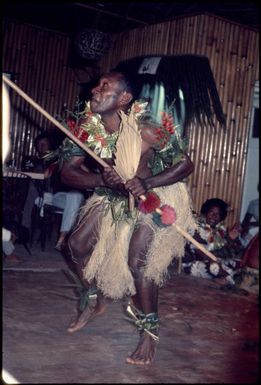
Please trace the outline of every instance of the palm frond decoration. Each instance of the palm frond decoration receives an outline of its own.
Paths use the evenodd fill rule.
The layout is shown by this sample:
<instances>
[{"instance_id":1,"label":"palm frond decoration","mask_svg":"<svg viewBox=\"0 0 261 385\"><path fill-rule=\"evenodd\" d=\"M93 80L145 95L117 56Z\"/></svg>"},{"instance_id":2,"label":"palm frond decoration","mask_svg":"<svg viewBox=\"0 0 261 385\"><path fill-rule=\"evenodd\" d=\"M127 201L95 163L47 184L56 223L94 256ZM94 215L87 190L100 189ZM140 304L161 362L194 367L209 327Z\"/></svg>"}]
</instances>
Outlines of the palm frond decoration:
<instances>
[{"instance_id":1,"label":"palm frond decoration","mask_svg":"<svg viewBox=\"0 0 261 385\"><path fill-rule=\"evenodd\" d=\"M135 114L135 106L133 103L130 112L127 116L122 110L120 114L121 116L120 133L118 139L116 143L115 162L114 168L118 174L123 180L125 182L130 179L134 177L136 174L140 159L141 153L141 133L137 123L137 118Z\"/></svg>"}]
</instances>

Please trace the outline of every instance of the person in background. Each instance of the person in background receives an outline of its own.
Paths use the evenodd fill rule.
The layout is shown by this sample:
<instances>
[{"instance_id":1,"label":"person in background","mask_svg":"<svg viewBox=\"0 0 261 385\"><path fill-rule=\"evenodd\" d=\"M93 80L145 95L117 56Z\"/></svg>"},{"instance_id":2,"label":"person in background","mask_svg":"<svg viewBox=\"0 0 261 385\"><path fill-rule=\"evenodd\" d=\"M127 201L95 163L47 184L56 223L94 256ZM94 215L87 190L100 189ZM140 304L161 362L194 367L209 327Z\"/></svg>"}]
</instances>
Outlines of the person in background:
<instances>
[{"instance_id":1,"label":"person in background","mask_svg":"<svg viewBox=\"0 0 261 385\"><path fill-rule=\"evenodd\" d=\"M241 281L239 287L250 292L258 294L260 289L259 284L259 220L259 198L254 200L250 201L247 211L243 220L241 224L241 237L242 241L246 248L242 257L241 265L242 267ZM258 185L258 192L259 190L259 183Z\"/></svg>"},{"instance_id":2,"label":"person in background","mask_svg":"<svg viewBox=\"0 0 261 385\"><path fill-rule=\"evenodd\" d=\"M17 238L16 234L5 228L2 228L2 246L4 261L8 262L22 262L22 258L18 256L14 253L15 249L15 242Z\"/></svg>"},{"instance_id":3,"label":"person in background","mask_svg":"<svg viewBox=\"0 0 261 385\"><path fill-rule=\"evenodd\" d=\"M84 201L84 194L78 190L69 188L61 183L59 175L57 171L57 164L53 163L49 164L45 161L45 156L49 154L53 149L52 143L50 137L47 133L41 133L36 138L34 143L37 152L35 157L25 157L23 163L23 170L33 172L44 173L45 177L44 181L36 181L35 184L30 184L28 193L24 208L22 220L22 225L30 231L31 227L31 222L32 212L35 204L42 209L44 204L52 205L63 210L62 220L58 239L55 248L60 252L66 236L73 226L80 207ZM43 197L39 196L39 191L43 191ZM40 215L43 216L43 210L40 210Z\"/></svg>"},{"instance_id":4,"label":"person in background","mask_svg":"<svg viewBox=\"0 0 261 385\"><path fill-rule=\"evenodd\" d=\"M253 200L251 200L249 204L245 215L243 220L241 224L241 237L242 243L246 246L247 246L253 237L258 233L259 233L259 198ZM258 185L258 192L259 190L259 183Z\"/></svg>"},{"instance_id":5,"label":"person in background","mask_svg":"<svg viewBox=\"0 0 261 385\"><path fill-rule=\"evenodd\" d=\"M190 242L187 243L185 255L182 260L183 271L194 276L211 279L215 279L216 282L235 285L234 275L239 272L241 265L241 259L244 248L240 240L240 225L237 223L230 228L226 228L223 223L227 216L228 204L220 198L212 198L204 202L201 208L200 215L198 218L198 229L193 236L198 242L202 244L217 257L217 262L214 262L207 257Z\"/></svg>"}]
</instances>

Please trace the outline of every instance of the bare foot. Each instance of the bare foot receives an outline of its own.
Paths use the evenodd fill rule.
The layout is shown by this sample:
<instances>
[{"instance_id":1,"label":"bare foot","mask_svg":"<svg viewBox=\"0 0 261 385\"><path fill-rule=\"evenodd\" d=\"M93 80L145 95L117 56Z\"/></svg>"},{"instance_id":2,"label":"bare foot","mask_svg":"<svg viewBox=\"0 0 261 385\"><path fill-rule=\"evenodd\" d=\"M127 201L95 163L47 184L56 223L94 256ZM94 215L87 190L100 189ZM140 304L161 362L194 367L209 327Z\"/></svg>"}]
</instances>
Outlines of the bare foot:
<instances>
[{"instance_id":1,"label":"bare foot","mask_svg":"<svg viewBox=\"0 0 261 385\"><path fill-rule=\"evenodd\" d=\"M62 251L63 244L63 240L62 242L57 242L54 248L58 251Z\"/></svg>"},{"instance_id":2,"label":"bare foot","mask_svg":"<svg viewBox=\"0 0 261 385\"><path fill-rule=\"evenodd\" d=\"M61 232L58 240L55 246L55 249L59 251L63 251L62 250L65 240L67 233L68 232Z\"/></svg>"},{"instance_id":3,"label":"bare foot","mask_svg":"<svg viewBox=\"0 0 261 385\"><path fill-rule=\"evenodd\" d=\"M149 335L145 332L142 333L140 340L136 349L130 356L126 358L126 363L137 365L145 365L149 364L153 362L156 350L156 346L157 342Z\"/></svg>"},{"instance_id":4,"label":"bare foot","mask_svg":"<svg viewBox=\"0 0 261 385\"><path fill-rule=\"evenodd\" d=\"M98 304L94 307L89 306L71 323L67 329L68 332L73 333L83 328L89 321L95 317L104 313L106 308L106 304L102 303L104 304Z\"/></svg>"}]
</instances>

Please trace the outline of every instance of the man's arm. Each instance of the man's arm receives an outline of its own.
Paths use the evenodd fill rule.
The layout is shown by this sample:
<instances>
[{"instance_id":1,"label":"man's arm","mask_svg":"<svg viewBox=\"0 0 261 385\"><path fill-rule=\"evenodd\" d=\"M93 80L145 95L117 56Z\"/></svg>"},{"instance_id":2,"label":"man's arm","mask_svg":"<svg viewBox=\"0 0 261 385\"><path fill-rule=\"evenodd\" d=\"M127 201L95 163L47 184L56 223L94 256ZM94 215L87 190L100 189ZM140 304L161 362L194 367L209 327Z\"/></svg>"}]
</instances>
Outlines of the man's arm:
<instances>
[{"instance_id":1,"label":"man's arm","mask_svg":"<svg viewBox=\"0 0 261 385\"><path fill-rule=\"evenodd\" d=\"M173 166L164 170L163 172L154 176L150 176L144 179L138 178L136 177L126 182L125 187L136 197L143 195L149 190L156 187L167 186L175 183L180 181L192 173L194 169L194 165L188 156L184 154L184 158L179 162Z\"/></svg>"},{"instance_id":2,"label":"man's arm","mask_svg":"<svg viewBox=\"0 0 261 385\"><path fill-rule=\"evenodd\" d=\"M104 182L101 174L91 172L84 164L85 156L73 156L68 160L63 162L61 173L61 179L62 183L75 188L80 189L84 189L93 188L97 187L104 186Z\"/></svg>"},{"instance_id":3,"label":"man's arm","mask_svg":"<svg viewBox=\"0 0 261 385\"><path fill-rule=\"evenodd\" d=\"M117 191L125 195L127 194L121 179L115 171L111 168L108 163L108 167L104 168L101 173L97 173L91 172L88 168L84 163L85 157L83 156L72 156L68 161L64 161L61 171L61 179L62 183L75 188L80 189L91 189L97 187L107 187ZM111 174L114 174L112 179Z\"/></svg>"},{"instance_id":4,"label":"man's arm","mask_svg":"<svg viewBox=\"0 0 261 385\"><path fill-rule=\"evenodd\" d=\"M194 166L192 162L189 157L185 154L184 153L184 158L179 162L175 165L165 170L159 174L158 175L149 177L145 179L145 183L147 188L147 190L157 187L170 185L180 181L185 178L189 176L194 170Z\"/></svg>"}]
</instances>

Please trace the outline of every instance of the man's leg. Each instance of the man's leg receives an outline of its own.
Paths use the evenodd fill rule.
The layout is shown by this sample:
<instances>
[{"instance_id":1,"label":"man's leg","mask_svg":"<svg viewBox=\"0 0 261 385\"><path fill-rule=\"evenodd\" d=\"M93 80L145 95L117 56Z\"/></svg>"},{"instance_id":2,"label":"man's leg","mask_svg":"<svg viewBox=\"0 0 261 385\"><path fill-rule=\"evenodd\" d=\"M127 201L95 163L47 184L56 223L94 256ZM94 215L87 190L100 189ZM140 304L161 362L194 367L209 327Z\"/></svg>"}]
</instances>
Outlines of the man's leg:
<instances>
[{"instance_id":1,"label":"man's leg","mask_svg":"<svg viewBox=\"0 0 261 385\"><path fill-rule=\"evenodd\" d=\"M158 314L158 288L152 280L145 278L143 273L146 261L147 252L152 239L152 230L146 225L140 225L134 232L130 242L129 251L129 265L135 281L136 295L132 298L134 306L142 313L141 319L143 324L146 324L145 329L141 331L140 340L136 349L126 360L127 363L134 364L143 365L151 363L153 361L156 349L156 340L148 331L157 337L158 333L158 324L157 320Z\"/></svg>"},{"instance_id":2,"label":"man's leg","mask_svg":"<svg viewBox=\"0 0 261 385\"><path fill-rule=\"evenodd\" d=\"M77 273L84 287L89 290L93 284L88 282L83 275L83 270L88 262L97 238L99 218L100 214L99 210L92 210L91 214L85 217L68 238L68 250L74 262ZM102 296L100 292L98 292L95 306L90 305L85 308L70 324L67 331L72 333L81 329L93 318L105 312L106 306L105 300Z\"/></svg>"}]
</instances>

